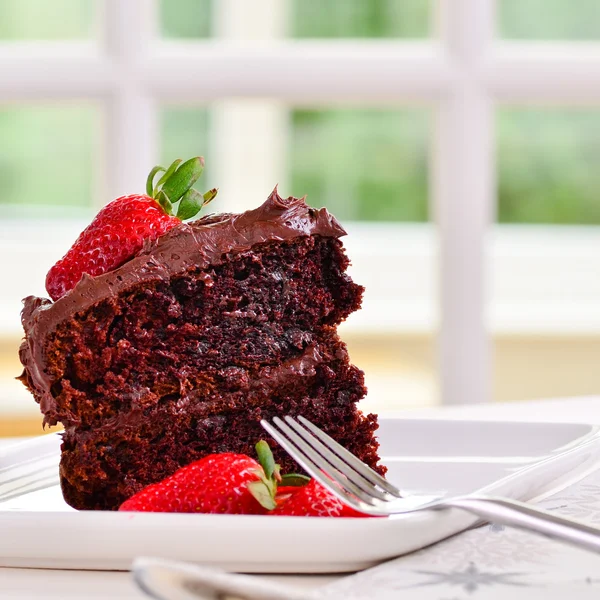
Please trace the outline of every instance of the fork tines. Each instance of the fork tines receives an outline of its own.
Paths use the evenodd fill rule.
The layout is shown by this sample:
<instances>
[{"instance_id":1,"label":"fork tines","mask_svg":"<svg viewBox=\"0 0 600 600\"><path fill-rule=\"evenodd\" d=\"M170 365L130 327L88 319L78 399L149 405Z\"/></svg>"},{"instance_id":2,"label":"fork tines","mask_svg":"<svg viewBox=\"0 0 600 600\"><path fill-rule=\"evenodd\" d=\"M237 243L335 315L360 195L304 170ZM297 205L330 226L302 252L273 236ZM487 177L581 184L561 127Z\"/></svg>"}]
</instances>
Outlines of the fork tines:
<instances>
[{"instance_id":1,"label":"fork tines","mask_svg":"<svg viewBox=\"0 0 600 600\"><path fill-rule=\"evenodd\" d=\"M283 420L277 417L273 417L273 425L263 419L260 424L279 444L309 474L331 492L347 504L358 510L379 505L401 496L398 489L369 467L307 419L301 416L296 419L287 415Z\"/></svg>"}]
</instances>

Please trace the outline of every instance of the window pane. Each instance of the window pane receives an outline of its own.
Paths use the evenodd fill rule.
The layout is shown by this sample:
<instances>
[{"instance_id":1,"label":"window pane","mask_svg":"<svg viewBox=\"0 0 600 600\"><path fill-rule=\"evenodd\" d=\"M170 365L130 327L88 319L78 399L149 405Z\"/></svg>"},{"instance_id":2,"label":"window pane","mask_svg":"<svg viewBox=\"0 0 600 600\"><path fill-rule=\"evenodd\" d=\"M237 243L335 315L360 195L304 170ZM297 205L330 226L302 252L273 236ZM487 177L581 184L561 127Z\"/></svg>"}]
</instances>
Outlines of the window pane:
<instances>
[{"instance_id":1,"label":"window pane","mask_svg":"<svg viewBox=\"0 0 600 600\"><path fill-rule=\"evenodd\" d=\"M206 38L210 36L212 14L213 4L211 0L160 0L160 19L162 36L170 38Z\"/></svg>"},{"instance_id":2,"label":"window pane","mask_svg":"<svg viewBox=\"0 0 600 600\"><path fill-rule=\"evenodd\" d=\"M496 228L493 238L490 301L490 317L495 331L494 397L500 401L589 394L598 389L599 378L593 364L600 345L600 321L598 307L600 295L599 229L592 225L600 225L600 204L598 200L600 148L600 110L542 108L501 109L497 116L499 179L498 220L502 223L519 223L519 227L506 225Z\"/></svg>"},{"instance_id":3,"label":"window pane","mask_svg":"<svg viewBox=\"0 0 600 600\"><path fill-rule=\"evenodd\" d=\"M501 37L516 39L534 39L600 40L600 0L577 0L576 4L569 0L501 0L498 4L498 27Z\"/></svg>"},{"instance_id":4,"label":"window pane","mask_svg":"<svg viewBox=\"0 0 600 600\"><path fill-rule=\"evenodd\" d=\"M290 28L292 37L307 38L393 38L397 37L410 38L426 37L430 35L430 22L431 4L430 0L330 0L325 2L321 0L292 0Z\"/></svg>"},{"instance_id":5,"label":"window pane","mask_svg":"<svg viewBox=\"0 0 600 600\"><path fill-rule=\"evenodd\" d=\"M162 151L161 156L163 164L169 163L178 158L184 158L199 155L206 155L208 148L208 134L209 119L207 110L197 108L179 107L166 107L161 112Z\"/></svg>"},{"instance_id":6,"label":"window pane","mask_svg":"<svg viewBox=\"0 0 600 600\"><path fill-rule=\"evenodd\" d=\"M341 220L382 221L427 221L427 194L428 114L423 110L369 110L340 109L336 110L295 110L291 116L290 145L291 190L294 195L305 195L325 203Z\"/></svg>"},{"instance_id":7,"label":"window pane","mask_svg":"<svg viewBox=\"0 0 600 600\"><path fill-rule=\"evenodd\" d=\"M88 38L92 36L95 16L95 0L0 0L0 40L38 39L43 40Z\"/></svg>"},{"instance_id":8,"label":"window pane","mask_svg":"<svg viewBox=\"0 0 600 600\"><path fill-rule=\"evenodd\" d=\"M499 152L499 221L507 223L590 224L600 224L600 203L598 199L600 184L600 111L586 110L558 110L504 109L499 112L497 123Z\"/></svg>"},{"instance_id":9,"label":"window pane","mask_svg":"<svg viewBox=\"0 0 600 600\"><path fill-rule=\"evenodd\" d=\"M55 208L68 206L86 207L92 204L94 178L96 120L97 114L93 107L63 105L54 107L31 106L27 107L0 107L0 180L2 184L1 204L10 205L10 210L16 213L30 210L35 206L43 213L50 215L55 214Z\"/></svg>"},{"instance_id":10,"label":"window pane","mask_svg":"<svg viewBox=\"0 0 600 600\"><path fill-rule=\"evenodd\" d=\"M216 184L211 183L214 166L209 147L209 112L205 109L193 107L164 107L161 112L161 136L162 140L161 157L161 164L166 166L179 157L184 160L194 156L204 156L206 160L206 167L196 187L203 190L208 189ZM211 211L218 206L216 200L211 206Z\"/></svg>"},{"instance_id":11,"label":"window pane","mask_svg":"<svg viewBox=\"0 0 600 600\"><path fill-rule=\"evenodd\" d=\"M222 6L210 0L160 0L161 30L165 37L198 39L210 37L213 22L218 21L229 34L247 39L259 39L267 36L266 31L270 37L282 37L287 33L290 37L305 38L420 38L430 36L431 0L329 0L325 2L318 0L288 0L287 10L277 5L257 7L255 13L273 16L271 10L275 7L279 16L273 19L277 25L273 28L273 23L266 25L250 17L240 23L239 15L220 14L215 19L215 12ZM229 4L225 9L231 11ZM236 23L232 30L231 23Z\"/></svg>"}]
</instances>

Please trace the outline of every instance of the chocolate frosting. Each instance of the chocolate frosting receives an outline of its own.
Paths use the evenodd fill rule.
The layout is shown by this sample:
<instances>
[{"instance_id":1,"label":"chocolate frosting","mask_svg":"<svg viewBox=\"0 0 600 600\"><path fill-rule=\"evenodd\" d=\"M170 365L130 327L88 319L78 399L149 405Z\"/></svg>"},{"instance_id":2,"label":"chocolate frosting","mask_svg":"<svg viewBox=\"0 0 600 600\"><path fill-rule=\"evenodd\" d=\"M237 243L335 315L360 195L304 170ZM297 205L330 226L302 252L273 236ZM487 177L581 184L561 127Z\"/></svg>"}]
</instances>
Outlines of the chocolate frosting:
<instances>
[{"instance_id":1,"label":"chocolate frosting","mask_svg":"<svg viewBox=\"0 0 600 600\"><path fill-rule=\"evenodd\" d=\"M45 371L45 347L48 336L55 331L60 323L104 300L109 299L143 282L147 283L165 281L192 268L202 269L225 262L229 256L249 250L257 244L274 241L284 241L304 236L317 235L337 238L347 234L339 223L325 208L317 209L309 207L302 198L280 198L276 187L264 204L256 209L239 214L223 214L211 215L190 223L183 223L173 228L156 240L147 244L136 256L116 269L95 277L85 274L73 289L54 303L47 299L30 296L23 300L24 306L21 317L25 335L20 354L28 381L39 393L41 411L45 413L54 409L55 404L50 391L51 382ZM206 284L211 285L210 276L206 274Z\"/></svg>"},{"instance_id":2,"label":"chocolate frosting","mask_svg":"<svg viewBox=\"0 0 600 600\"><path fill-rule=\"evenodd\" d=\"M262 390L263 394L267 394L283 384L292 383L299 378L314 378L317 372L317 367L324 357L320 348L314 343L309 346L298 356L276 366L265 366L258 372L255 380L249 383L246 391ZM144 407L139 404L134 403L127 412L120 412L106 420L99 426L95 427L93 431L79 431L79 438L98 435L97 432L122 430L131 428L136 429L144 418ZM206 401L199 411L197 405L195 416L200 419L209 418L218 411L220 401ZM69 431L77 428L72 426L65 428ZM328 358L332 357L324 355Z\"/></svg>"}]
</instances>

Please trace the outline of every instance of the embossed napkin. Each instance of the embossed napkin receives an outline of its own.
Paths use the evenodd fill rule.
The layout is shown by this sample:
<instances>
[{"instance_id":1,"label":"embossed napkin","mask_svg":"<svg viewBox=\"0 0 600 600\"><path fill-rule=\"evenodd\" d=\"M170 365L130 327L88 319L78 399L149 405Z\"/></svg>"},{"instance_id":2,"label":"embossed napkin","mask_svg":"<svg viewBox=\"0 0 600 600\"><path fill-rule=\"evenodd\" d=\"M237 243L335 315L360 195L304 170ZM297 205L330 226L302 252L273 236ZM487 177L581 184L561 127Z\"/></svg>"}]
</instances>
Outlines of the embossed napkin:
<instances>
[{"instance_id":1,"label":"embossed napkin","mask_svg":"<svg viewBox=\"0 0 600 600\"><path fill-rule=\"evenodd\" d=\"M600 556L525 532L493 525L468 531L428 548L345 578L313 592L314 599L387 599L409 598L413 600L526 600L563 600L567 598L583 600L600 598ZM600 470L575 484L538 504L544 508L600 527Z\"/></svg>"}]
</instances>

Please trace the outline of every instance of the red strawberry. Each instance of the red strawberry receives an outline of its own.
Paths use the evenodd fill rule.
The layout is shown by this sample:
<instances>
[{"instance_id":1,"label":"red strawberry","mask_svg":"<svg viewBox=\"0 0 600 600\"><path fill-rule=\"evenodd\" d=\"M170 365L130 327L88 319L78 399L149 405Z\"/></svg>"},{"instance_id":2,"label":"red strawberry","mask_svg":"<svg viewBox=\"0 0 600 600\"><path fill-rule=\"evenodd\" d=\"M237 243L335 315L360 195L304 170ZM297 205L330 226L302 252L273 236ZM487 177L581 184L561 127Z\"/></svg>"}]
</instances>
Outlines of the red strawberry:
<instances>
[{"instance_id":1,"label":"red strawberry","mask_svg":"<svg viewBox=\"0 0 600 600\"><path fill-rule=\"evenodd\" d=\"M316 481L312 478L309 483L302 487L269 514L284 516L305 516L328 517L365 517L370 516L363 513L358 512L344 504Z\"/></svg>"},{"instance_id":2,"label":"red strawberry","mask_svg":"<svg viewBox=\"0 0 600 600\"><path fill-rule=\"evenodd\" d=\"M172 512L220 513L235 514L265 514L267 510L275 508L276 481L279 477L279 469L266 442L260 441L256 447L260 463L246 455L229 453L212 454L181 468L171 476L158 483L148 486L124 502L118 510L124 511Z\"/></svg>"},{"instance_id":3,"label":"red strawberry","mask_svg":"<svg viewBox=\"0 0 600 600\"><path fill-rule=\"evenodd\" d=\"M100 211L93 221L80 235L67 254L50 269L46 278L46 289L53 300L57 300L73 288L84 273L95 276L116 268L133 256L142 248L144 240L153 240L181 222L175 217L167 215L155 200L145 195L133 195L119 198L111 202Z\"/></svg>"},{"instance_id":4,"label":"red strawberry","mask_svg":"<svg viewBox=\"0 0 600 600\"><path fill-rule=\"evenodd\" d=\"M84 273L95 276L117 268L141 250L146 240L154 240L182 221L193 216L216 195L216 190L211 190L203 196L192 187L202 172L205 163L200 156L182 163L179 158L167 169L156 167L150 173L147 184L147 195L131 195L118 198L101 209L92 222L81 234L65 256L52 267L46 276L46 289L53 300L57 300L73 288L79 281ZM153 183L156 173L163 171L163 175L154 188ZM179 202L176 217L173 213L173 204Z\"/></svg>"},{"instance_id":5,"label":"red strawberry","mask_svg":"<svg viewBox=\"0 0 600 600\"><path fill-rule=\"evenodd\" d=\"M282 485L278 485L276 493L275 501L278 507L280 507L288 501L291 497L293 495L303 488L297 485L293 486Z\"/></svg>"},{"instance_id":6,"label":"red strawberry","mask_svg":"<svg viewBox=\"0 0 600 600\"><path fill-rule=\"evenodd\" d=\"M210 455L180 469L173 475L158 483L148 486L123 503L118 510L123 511L182 512L243 514L263 514L267 511L252 494L247 484L251 482L260 482L262 469L257 461L245 455L228 453Z\"/></svg>"}]
</instances>

